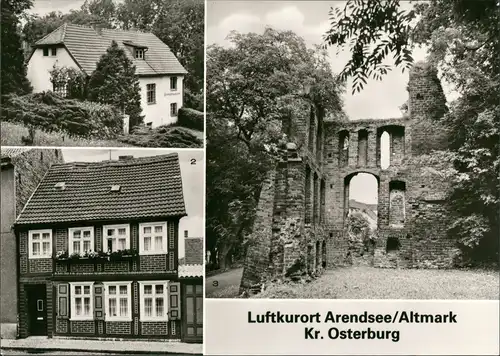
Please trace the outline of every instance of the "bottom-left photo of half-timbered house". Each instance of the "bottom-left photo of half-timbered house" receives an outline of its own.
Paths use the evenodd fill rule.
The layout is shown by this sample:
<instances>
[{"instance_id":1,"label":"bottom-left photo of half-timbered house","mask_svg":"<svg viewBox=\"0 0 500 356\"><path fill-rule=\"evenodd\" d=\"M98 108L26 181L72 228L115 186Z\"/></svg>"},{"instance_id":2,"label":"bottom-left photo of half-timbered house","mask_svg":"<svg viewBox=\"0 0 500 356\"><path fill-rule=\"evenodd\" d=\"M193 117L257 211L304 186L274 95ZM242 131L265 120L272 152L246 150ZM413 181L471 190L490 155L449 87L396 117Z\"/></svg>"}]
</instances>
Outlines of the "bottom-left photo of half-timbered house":
<instances>
[{"instance_id":1,"label":"bottom-left photo of half-timbered house","mask_svg":"<svg viewBox=\"0 0 500 356\"><path fill-rule=\"evenodd\" d=\"M203 233L203 180L203 151L198 150L100 149L1 148L1 207L2 233L1 242L2 282L1 291L2 339L45 336L49 339L63 338L67 339L168 341L190 344L203 343Z\"/></svg>"}]
</instances>

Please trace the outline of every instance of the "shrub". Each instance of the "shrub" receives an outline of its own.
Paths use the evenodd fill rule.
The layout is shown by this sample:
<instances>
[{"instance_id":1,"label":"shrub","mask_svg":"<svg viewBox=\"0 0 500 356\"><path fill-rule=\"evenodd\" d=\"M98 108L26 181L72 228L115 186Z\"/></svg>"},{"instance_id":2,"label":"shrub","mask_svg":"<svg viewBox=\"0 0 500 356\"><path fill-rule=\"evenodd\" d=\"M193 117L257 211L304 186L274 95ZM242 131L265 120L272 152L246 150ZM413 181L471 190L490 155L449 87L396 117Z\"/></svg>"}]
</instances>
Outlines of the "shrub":
<instances>
[{"instance_id":1,"label":"shrub","mask_svg":"<svg viewBox=\"0 0 500 356\"><path fill-rule=\"evenodd\" d=\"M76 136L86 138L100 138L105 139L115 137L122 129L122 116L114 107L109 105L90 102L83 102L71 99L64 99L49 91L45 92L20 96L13 94L9 94L3 97L2 110L1 117L2 121L8 121L22 124L29 127L36 127L48 132L59 131L63 131L67 133L71 136Z\"/></svg>"},{"instance_id":2,"label":"shrub","mask_svg":"<svg viewBox=\"0 0 500 356\"><path fill-rule=\"evenodd\" d=\"M197 130L204 131L204 113L193 109L187 108L180 108L178 114L178 124L185 127L190 128Z\"/></svg>"},{"instance_id":3,"label":"shrub","mask_svg":"<svg viewBox=\"0 0 500 356\"><path fill-rule=\"evenodd\" d=\"M199 139L188 130L182 127L172 126L163 126L153 129L143 126L135 127L131 134L119 137L118 141L126 143L136 146L145 147L157 147L180 148L186 148L203 147L203 141Z\"/></svg>"}]
</instances>

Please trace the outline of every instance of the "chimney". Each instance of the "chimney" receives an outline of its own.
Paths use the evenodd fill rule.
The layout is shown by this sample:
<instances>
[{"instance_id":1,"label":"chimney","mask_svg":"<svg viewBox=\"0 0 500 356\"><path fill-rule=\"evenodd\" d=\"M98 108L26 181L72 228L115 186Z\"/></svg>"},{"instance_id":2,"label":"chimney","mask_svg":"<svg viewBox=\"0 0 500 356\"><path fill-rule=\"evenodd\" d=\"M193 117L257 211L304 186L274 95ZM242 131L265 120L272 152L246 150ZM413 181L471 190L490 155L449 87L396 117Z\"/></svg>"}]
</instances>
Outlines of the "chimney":
<instances>
[{"instance_id":1,"label":"chimney","mask_svg":"<svg viewBox=\"0 0 500 356\"><path fill-rule=\"evenodd\" d=\"M119 155L119 160L121 161L125 161L133 159L135 157L132 155L121 155L120 157Z\"/></svg>"}]
</instances>

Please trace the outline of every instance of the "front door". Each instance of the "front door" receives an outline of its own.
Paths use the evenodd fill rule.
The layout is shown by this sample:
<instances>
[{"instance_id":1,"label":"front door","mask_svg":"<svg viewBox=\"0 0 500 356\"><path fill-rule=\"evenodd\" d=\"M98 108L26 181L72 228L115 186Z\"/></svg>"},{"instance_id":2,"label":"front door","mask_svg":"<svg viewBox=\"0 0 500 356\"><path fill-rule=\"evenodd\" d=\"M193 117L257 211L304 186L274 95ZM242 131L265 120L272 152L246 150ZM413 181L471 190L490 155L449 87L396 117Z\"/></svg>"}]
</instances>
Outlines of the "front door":
<instances>
[{"instance_id":1,"label":"front door","mask_svg":"<svg viewBox=\"0 0 500 356\"><path fill-rule=\"evenodd\" d=\"M41 284L28 287L27 293L28 295L28 307L29 329L29 335L47 335L47 322L46 299L46 288L45 284Z\"/></svg>"},{"instance_id":2,"label":"front door","mask_svg":"<svg viewBox=\"0 0 500 356\"><path fill-rule=\"evenodd\" d=\"M184 327L183 334L183 341L188 342L203 342L203 285L201 284L184 284L184 304L184 318L183 323Z\"/></svg>"}]
</instances>

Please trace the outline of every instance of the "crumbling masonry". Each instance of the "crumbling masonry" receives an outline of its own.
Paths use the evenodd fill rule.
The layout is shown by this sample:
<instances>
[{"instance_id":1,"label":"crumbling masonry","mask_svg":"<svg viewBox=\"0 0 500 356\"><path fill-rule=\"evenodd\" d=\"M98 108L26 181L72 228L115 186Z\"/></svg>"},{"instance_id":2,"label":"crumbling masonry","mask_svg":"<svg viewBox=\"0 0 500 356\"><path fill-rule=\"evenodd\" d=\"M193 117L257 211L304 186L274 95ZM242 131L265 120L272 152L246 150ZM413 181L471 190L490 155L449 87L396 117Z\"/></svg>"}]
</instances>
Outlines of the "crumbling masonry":
<instances>
[{"instance_id":1,"label":"crumbling masonry","mask_svg":"<svg viewBox=\"0 0 500 356\"><path fill-rule=\"evenodd\" d=\"M265 280L294 276L299 273L319 274L323 268L353 264L351 243L346 232L346 221L349 198L349 185L352 177L359 173L369 173L376 177L378 184L378 212L377 237L370 256L370 264L377 267L436 268L451 267L456 250L454 241L445 234L450 215L445 204L449 187L446 174L447 164L433 151L446 148L446 133L438 121L446 111L445 98L435 69L425 63L416 63L410 72L408 112L403 118L350 121L345 123L323 120L323 114L306 102L289 118L284 120L283 129L289 138L287 152L267 178L262 188L252 237L249 244L241 284L241 292L256 288ZM384 169L380 163L381 137L386 131L390 138L390 166Z\"/></svg>"}]
</instances>

